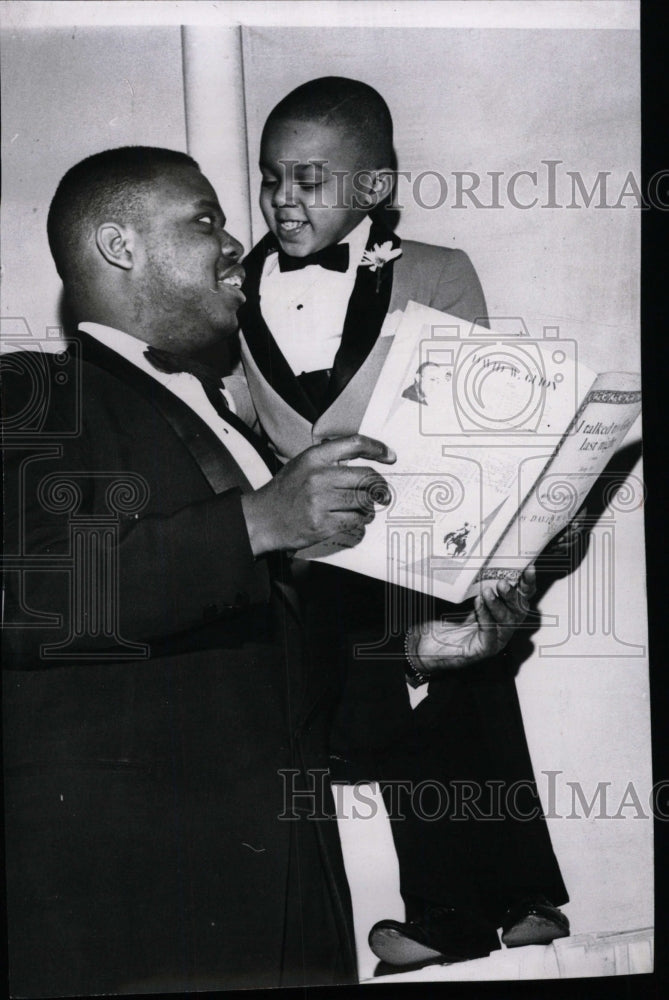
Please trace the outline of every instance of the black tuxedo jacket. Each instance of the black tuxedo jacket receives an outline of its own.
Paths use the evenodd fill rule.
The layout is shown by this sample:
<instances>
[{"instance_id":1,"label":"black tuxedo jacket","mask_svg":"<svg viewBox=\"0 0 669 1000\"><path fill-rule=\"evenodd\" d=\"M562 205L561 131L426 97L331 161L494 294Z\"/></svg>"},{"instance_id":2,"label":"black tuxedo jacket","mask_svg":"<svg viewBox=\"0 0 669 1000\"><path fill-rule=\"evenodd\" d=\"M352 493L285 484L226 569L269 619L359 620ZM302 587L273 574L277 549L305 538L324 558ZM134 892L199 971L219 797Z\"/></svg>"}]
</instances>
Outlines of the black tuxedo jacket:
<instances>
[{"instance_id":1,"label":"black tuxedo jacket","mask_svg":"<svg viewBox=\"0 0 669 1000\"><path fill-rule=\"evenodd\" d=\"M346 981L353 975L350 906L334 823L304 822L304 813L323 812L318 798L325 785L307 771L327 767L325 748L333 691L327 673L309 671L296 605L283 563L252 557L239 497L247 481L216 435L174 395L112 351L83 335L65 355L11 354L4 362L7 594L4 665L4 739L11 992L30 996L207 989ZM286 788L314 791L286 804Z\"/></svg>"}]
</instances>

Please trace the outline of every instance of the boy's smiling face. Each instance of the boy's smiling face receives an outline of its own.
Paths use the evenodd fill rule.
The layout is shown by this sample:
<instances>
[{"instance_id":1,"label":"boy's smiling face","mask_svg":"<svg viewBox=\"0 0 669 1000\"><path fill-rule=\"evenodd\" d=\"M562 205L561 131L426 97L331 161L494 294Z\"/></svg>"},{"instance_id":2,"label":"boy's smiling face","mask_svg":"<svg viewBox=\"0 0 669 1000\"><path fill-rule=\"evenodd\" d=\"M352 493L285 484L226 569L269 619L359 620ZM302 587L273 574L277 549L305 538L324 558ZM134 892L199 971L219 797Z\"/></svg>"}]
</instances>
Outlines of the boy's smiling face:
<instances>
[{"instance_id":1,"label":"boy's smiling face","mask_svg":"<svg viewBox=\"0 0 669 1000\"><path fill-rule=\"evenodd\" d=\"M262 174L260 205L268 226L285 252L292 256L303 257L338 242L350 233L377 201L371 182L374 172L365 160L364 140L352 136L336 125L288 119L272 121L265 127L261 144L260 167Z\"/></svg>"}]
</instances>

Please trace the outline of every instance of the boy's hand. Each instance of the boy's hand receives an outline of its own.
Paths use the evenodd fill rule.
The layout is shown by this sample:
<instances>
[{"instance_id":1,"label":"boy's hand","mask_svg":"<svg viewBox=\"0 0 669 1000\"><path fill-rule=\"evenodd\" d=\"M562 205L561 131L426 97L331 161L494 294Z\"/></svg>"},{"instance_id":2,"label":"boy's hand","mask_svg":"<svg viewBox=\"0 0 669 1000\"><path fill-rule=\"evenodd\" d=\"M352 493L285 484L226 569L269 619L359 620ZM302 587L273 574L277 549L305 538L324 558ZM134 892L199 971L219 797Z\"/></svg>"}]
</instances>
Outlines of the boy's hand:
<instances>
[{"instance_id":1,"label":"boy's hand","mask_svg":"<svg viewBox=\"0 0 669 1000\"><path fill-rule=\"evenodd\" d=\"M369 466L350 467L343 463L355 458L364 458L385 463L395 463L396 455L380 441L360 435L352 436L334 439L310 448L286 464L270 482L255 492L242 497L242 503L253 554L257 556L270 551L294 551L327 539L342 531L354 531L362 537L365 526L374 518L374 503L389 504L390 496L384 478Z\"/></svg>"},{"instance_id":2,"label":"boy's hand","mask_svg":"<svg viewBox=\"0 0 669 1000\"><path fill-rule=\"evenodd\" d=\"M466 667L496 654L504 648L518 626L522 623L529 609L529 602L535 591L536 574L532 564L524 572L516 585L512 587L506 580L499 583L497 594L492 587L486 587L475 600L473 609L462 623L429 622L411 630L408 636L408 652L414 665L425 675L437 674L442 671Z\"/></svg>"}]
</instances>

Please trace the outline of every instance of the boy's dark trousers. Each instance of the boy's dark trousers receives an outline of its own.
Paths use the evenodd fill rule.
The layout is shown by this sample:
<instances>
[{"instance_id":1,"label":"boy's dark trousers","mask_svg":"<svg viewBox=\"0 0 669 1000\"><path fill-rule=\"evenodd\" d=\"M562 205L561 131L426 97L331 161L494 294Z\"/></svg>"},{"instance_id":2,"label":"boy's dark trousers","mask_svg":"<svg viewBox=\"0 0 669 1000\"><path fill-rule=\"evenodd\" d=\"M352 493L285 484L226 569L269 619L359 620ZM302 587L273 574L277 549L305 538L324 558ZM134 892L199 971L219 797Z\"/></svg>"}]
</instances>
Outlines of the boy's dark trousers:
<instances>
[{"instance_id":1,"label":"boy's dark trousers","mask_svg":"<svg viewBox=\"0 0 669 1000\"><path fill-rule=\"evenodd\" d=\"M475 911L499 928L505 909L525 896L541 892L557 906L569 900L541 810L513 675L524 657L522 633L509 651L470 668L445 674L430 683L429 694L415 709L411 709L404 668L403 629L393 628L380 648L374 648L383 637L382 623L389 621L385 584L322 564L312 564L310 590L312 638L321 660L328 655L337 659L343 687L331 738L333 778L349 782L371 780L380 782L399 859L400 886L410 920L418 917L423 902ZM415 607L416 622L434 616L435 608Z\"/></svg>"}]
</instances>

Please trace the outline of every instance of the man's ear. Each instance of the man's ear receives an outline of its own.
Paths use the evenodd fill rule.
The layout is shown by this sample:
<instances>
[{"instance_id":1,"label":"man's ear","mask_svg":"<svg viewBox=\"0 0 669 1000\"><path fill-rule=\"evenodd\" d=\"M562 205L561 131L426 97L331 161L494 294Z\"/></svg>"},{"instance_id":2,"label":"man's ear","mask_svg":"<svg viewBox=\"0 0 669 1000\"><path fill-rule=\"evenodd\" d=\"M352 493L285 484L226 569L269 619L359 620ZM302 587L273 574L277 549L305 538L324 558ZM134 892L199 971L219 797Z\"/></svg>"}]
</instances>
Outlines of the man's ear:
<instances>
[{"instance_id":1,"label":"man's ear","mask_svg":"<svg viewBox=\"0 0 669 1000\"><path fill-rule=\"evenodd\" d=\"M132 269L133 265L134 235L132 231L120 224L112 222L107 222L99 225L96 234L96 244L100 253L109 264L127 270Z\"/></svg>"}]
</instances>

